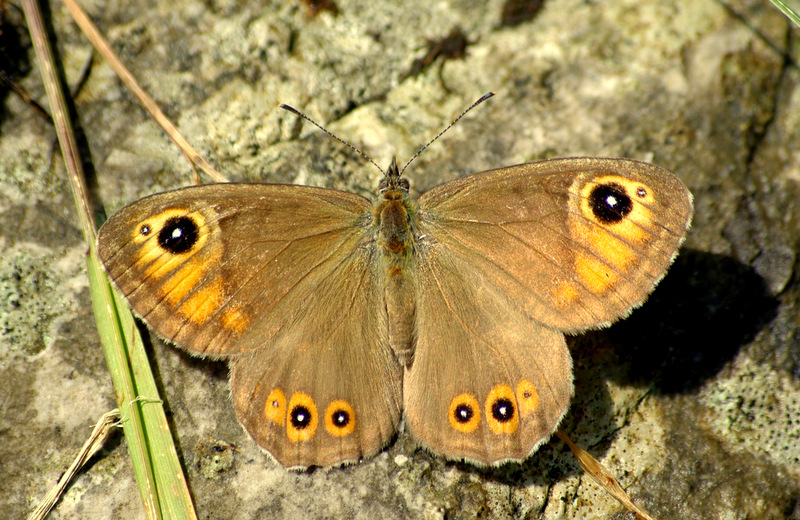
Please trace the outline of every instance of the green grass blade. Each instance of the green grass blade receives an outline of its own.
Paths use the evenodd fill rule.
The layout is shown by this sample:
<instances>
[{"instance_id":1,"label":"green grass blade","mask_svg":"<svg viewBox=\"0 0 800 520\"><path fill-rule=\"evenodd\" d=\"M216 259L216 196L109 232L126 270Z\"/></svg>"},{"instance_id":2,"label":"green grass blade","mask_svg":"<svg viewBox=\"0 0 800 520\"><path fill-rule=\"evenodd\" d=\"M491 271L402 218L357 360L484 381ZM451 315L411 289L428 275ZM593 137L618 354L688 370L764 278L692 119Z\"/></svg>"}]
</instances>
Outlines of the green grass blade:
<instances>
[{"instance_id":1,"label":"green grass blade","mask_svg":"<svg viewBox=\"0 0 800 520\"><path fill-rule=\"evenodd\" d=\"M140 335L133 318L124 301L109 285L96 257L93 246L87 264L94 312L105 355L112 378L125 432L133 462L135 473L149 518L192 519L196 516L174 445L163 408Z\"/></svg>"},{"instance_id":2,"label":"green grass blade","mask_svg":"<svg viewBox=\"0 0 800 520\"><path fill-rule=\"evenodd\" d=\"M797 26L800 27L800 17L795 9L800 8L797 4L797 2L791 2L794 4L791 8L785 0L771 0L772 3L788 18Z\"/></svg>"}]
</instances>

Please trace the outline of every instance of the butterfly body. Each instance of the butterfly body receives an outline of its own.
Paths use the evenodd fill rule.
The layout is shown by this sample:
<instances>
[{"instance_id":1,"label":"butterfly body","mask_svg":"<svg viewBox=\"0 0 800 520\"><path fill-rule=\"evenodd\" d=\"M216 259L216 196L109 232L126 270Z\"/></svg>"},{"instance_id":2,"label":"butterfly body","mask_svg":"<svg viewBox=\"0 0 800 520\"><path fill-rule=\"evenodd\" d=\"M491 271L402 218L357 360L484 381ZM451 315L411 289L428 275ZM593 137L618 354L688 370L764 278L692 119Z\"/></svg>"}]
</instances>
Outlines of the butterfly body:
<instances>
[{"instance_id":1,"label":"butterfly body","mask_svg":"<svg viewBox=\"0 0 800 520\"><path fill-rule=\"evenodd\" d=\"M488 464L524 459L552 434L567 409L573 392L571 360L563 335L606 325L639 306L670 265L689 225L692 211L691 194L670 172L648 164L622 159L574 158L531 163L479 173L435 187L413 201L395 165L386 174L376 203L346 192L302 186L255 184L228 184L190 187L144 198L120 210L99 230L98 249L106 271L140 317L162 337L193 353L230 360L231 390L236 414L252 437L286 467L328 466L371 456L390 441L404 415L408 431L425 447L446 457Z\"/></svg>"},{"instance_id":2,"label":"butterfly body","mask_svg":"<svg viewBox=\"0 0 800 520\"><path fill-rule=\"evenodd\" d=\"M415 252L417 247L415 206L408 198L408 182L401 178L395 161L393 161L380 187L381 196L374 209L373 231L384 264L385 302L389 324L389 339L390 345L400 364L405 367L410 363L414 347L413 338L415 314Z\"/></svg>"}]
</instances>

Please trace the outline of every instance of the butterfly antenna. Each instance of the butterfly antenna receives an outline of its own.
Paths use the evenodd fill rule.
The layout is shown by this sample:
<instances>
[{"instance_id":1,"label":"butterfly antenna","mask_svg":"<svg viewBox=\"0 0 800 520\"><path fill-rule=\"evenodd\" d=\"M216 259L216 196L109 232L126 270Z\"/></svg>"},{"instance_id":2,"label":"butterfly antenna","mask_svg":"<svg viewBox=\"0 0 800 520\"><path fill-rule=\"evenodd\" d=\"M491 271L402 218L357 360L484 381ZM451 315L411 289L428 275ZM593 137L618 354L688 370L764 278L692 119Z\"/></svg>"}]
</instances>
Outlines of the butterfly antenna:
<instances>
[{"instance_id":1,"label":"butterfly antenna","mask_svg":"<svg viewBox=\"0 0 800 520\"><path fill-rule=\"evenodd\" d=\"M495 95L495 92L488 92L481 97L465 110L437 135L426 144L420 148L412 158L405 164L400 173L401 177L407 167L426 149L437 140L470 111L482 103Z\"/></svg>"},{"instance_id":2,"label":"butterfly antenna","mask_svg":"<svg viewBox=\"0 0 800 520\"><path fill-rule=\"evenodd\" d=\"M280 108L284 109L306 120L311 123L331 137L345 145L373 164L386 176L386 173L374 160L359 149L332 133L312 119L291 106L281 103Z\"/></svg>"}]
</instances>

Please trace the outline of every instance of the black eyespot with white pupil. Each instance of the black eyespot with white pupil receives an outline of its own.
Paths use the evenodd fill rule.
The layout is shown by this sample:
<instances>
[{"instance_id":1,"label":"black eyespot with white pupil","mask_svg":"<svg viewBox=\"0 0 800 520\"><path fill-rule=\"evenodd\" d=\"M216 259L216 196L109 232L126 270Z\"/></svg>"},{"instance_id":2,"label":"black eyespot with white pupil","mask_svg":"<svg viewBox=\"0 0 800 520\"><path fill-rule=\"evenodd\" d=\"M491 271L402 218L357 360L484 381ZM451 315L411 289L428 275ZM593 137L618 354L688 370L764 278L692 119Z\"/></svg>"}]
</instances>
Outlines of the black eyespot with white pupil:
<instances>
[{"instance_id":1,"label":"black eyespot with white pupil","mask_svg":"<svg viewBox=\"0 0 800 520\"><path fill-rule=\"evenodd\" d=\"M589 195L589 205L594 216L600 223L607 224L613 224L621 221L633 210L633 203L630 197L622 186L616 183L607 183L598 185L592 189ZM636 194L639 195L638 189Z\"/></svg>"},{"instance_id":2,"label":"black eyespot with white pupil","mask_svg":"<svg viewBox=\"0 0 800 520\"><path fill-rule=\"evenodd\" d=\"M467 424L475 416L475 412L472 406L468 404L463 403L456 406L454 413L454 419L458 422L463 424Z\"/></svg>"},{"instance_id":3,"label":"black eyespot with white pupil","mask_svg":"<svg viewBox=\"0 0 800 520\"><path fill-rule=\"evenodd\" d=\"M199 228L196 222L192 218L185 216L171 218L167 220L158 235L158 242L161 248L170 253L175 254L180 254L185 253L191 250L197 242L199 237Z\"/></svg>"},{"instance_id":4,"label":"black eyespot with white pupil","mask_svg":"<svg viewBox=\"0 0 800 520\"><path fill-rule=\"evenodd\" d=\"M298 430L302 430L306 428L310 425L312 418L310 410L306 407L302 405L297 405L290 411L290 420L293 427Z\"/></svg>"},{"instance_id":5,"label":"black eyespot with white pupil","mask_svg":"<svg viewBox=\"0 0 800 520\"><path fill-rule=\"evenodd\" d=\"M347 426L351 421L351 417L349 412L345 410L340 409L332 412L331 415L331 420L333 425L338 428L343 428Z\"/></svg>"},{"instance_id":6,"label":"black eyespot with white pupil","mask_svg":"<svg viewBox=\"0 0 800 520\"><path fill-rule=\"evenodd\" d=\"M151 232L151 228L149 224L144 224L139 228L139 233L144 236L148 236Z\"/></svg>"},{"instance_id":7,"label":"black eyespot with white pupil","mask_svg":"<svg viewBox=\"0 0 800 520\"><path fill-rule=\"evenodd\" d=\"M501 423L504 423L512 420L515 412L514 408L514 404L510 399L504 398L498 398L492 403L491 408L492 417L497 421Z\"/></svg>"}]
</instances>

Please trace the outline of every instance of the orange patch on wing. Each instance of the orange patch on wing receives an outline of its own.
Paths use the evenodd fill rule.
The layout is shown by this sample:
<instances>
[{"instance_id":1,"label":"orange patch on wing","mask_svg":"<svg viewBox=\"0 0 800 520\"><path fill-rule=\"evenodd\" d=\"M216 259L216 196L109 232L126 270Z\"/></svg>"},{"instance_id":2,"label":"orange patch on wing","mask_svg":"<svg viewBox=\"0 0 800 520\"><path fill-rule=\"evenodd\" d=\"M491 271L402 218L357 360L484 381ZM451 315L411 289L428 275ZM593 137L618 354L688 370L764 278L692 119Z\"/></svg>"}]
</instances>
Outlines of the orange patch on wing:
<instances>
[{"instance_id":1,"label":"orange patch on wing","mask_svg":"<svg viewBox=\"0 0 800 520\"><path fill-rule=\"evenodd\" d=\"M565 282L561 282L557 285L556 285L552 292L556 302L559 307L564 308L570 305L577 300L579 295L573 283Z\"/></svg>"},{"instance_id":2,"label":"orange patch on wing","mask_svg":"<svg viewBox=\"0 0 800 520\"><path fill-rule=\"evenodd\" d=\"M151 279L158 280L171 273L175 269L182 264L183 259L172 255L166 255L162 249L153 241L143 245L136 258L135 263L138 268L142 269L147 277Z\"/></svg>"},{"instance_id":3,"label":"orange patch on wing","mask_svg":"<svg viewBox=\"0 0 800 520\"><path fill-rule=\"evenodd\" d=\"M577 254L575 260L575 266L580 279L591 292L598 295L602 295L617 283L619 279L619 274L604 262L593 256L582 254Z\"/></svg>"},{"instance_id":4,"label":"orange patch on wing","mask_svg":"<svg viewBox=\"0 0 800 520\"><path fill-rule=\"evenodd\" d=\"M192 322L198 325L206 323L209 319L221 306L224 299L224 290L221 280L218 278L209 284L201 288L192 294L182 302L179 308L179 312Z\"/></svg>"},{"instance_id":5,"label":"orange patch on wing","mask_svg":"<svg viewBox=\"0 0 800 520\"><path fill-rule=\"evenodd\" d=\"M279 426L283 426L286 415L286 398L284 392L279 389L273 389L267 397L264 409L264 414L267 419Z\"/></svg>"},{"instance_id":6,"label":"orange patch on wing","mask_svg":"<svg viewBox=\"0 0 800 520\"><path fill-rule=\"evenodd\" d=\"M472 394L466 393L462 393L453 398L450 404L448 415L450 426L456 430L465 433L470 433L478 428L480 421L480 406L477 400ZM469 417L463 415L459 418L459 413L466 413Z\"/></svg>"},{"instance_id":7,"label":"orange patch on wing","mask_svg":"<svg viewBox=\"0 0 800 520\"><path fill-rule=\"evenodd\" d=\"M539 396L534 385L530 381L523 379L516 385L516 396L519 407L520 414L523 418L535 411L539 404Z\"/></svg>"},{"instance_id":8,"label":"orange patch on wing","mask_svg":"<svg viewBox=\"0 0 800 520\"><path fill-rule=\"evenodd\" d=\"M221 318L223 327L238 336L242 334L246 328L249 322L249 318L239 306L233 306L224 309Z\"/></svg>"},{"instance_id":9,"label":"orange patch on wing","mask_svg":"<svg viewBox=\"0 0 800 520\"><path fill-rule=\"evenodd\" d=\"M638 257L633 244L647 244L653 236L650 231L653 227L653 214L651 207L655 202L653 191L644 183L615 175L606 175L585 181L578 181L571 189L581 216L571 215L569 224L571 237L578 246L574 253L574 265L579 279L594 295L602 295L614 287L636 262ZM622 189L630 200L630 212L616 222L604 222L598 219L591 206L591 195L599 186L614 184L618 189ZM562 306L568 304L575 288L567 282L555 288L555 296Z\"/></svg>"},{"instance_id":10,"label":"orange patch on wing","mask_svg":"<svg viewBox=\"0 0 800 520\"><path fill-rule=\"evenodd\" d=\"M166 301L173 305L176 305L186 298L197 286L202 280L206 273L206 269L201 266L194 265L193 263L188 263L179 269L159 287L159 290ZM177 258L170 261L172 264Z\"/></svg>"},{"instance_id":11,"label":"orange patch on wing","mask_svg":"<svg viewBox=\"0 0 800 520\"><path fill-rule=\"evenodd\" d=\"M486 420L491 431L496 434L512 434L516 432L519 425L519 416L516 405L514 392L508 384L500 384L491 389L486 399L485 408ZM505 409L507 417L503 419L496 417L495 413L506 407L511 407L511 410Z\"/></svg>"},{"instance_id":12,"label":"orange patch on wing","mask_svg":"<svg viewBox=\"0 0 800 520\"><path fill-rule=\"evenodd\" d=\"M581 230L585 241L585 245L589 250L616 267L620 270L626 270L636 260L636 254L628 243L616 235L619 226L615 226L613 232L601 227L588 225L586 229ZM623 221L621 225L628 221Z\"/></svg>"}]
</instances>

